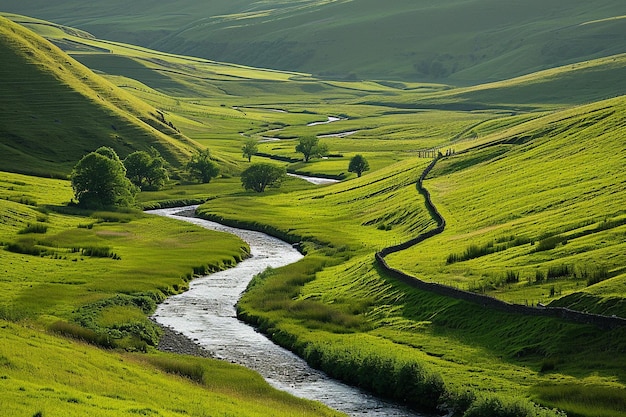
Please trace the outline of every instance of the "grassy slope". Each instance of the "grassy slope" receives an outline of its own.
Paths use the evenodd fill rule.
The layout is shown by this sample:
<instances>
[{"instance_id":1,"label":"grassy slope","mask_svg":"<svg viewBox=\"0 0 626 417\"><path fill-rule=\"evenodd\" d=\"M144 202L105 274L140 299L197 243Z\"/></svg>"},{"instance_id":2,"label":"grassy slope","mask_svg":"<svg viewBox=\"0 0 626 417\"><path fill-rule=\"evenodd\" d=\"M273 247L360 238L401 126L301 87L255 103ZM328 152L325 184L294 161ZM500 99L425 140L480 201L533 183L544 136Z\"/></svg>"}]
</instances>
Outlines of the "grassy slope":
<instances>
[{"instance_id":1,"label":"grassy slope","mask_svg":"<svg viewBox=\"0 0 626 417\"><path fill-rule=\"evenodd\" d=\"M111 417L123 415L194 416L198 417L216 414L256 417L271 415L280 416L339 416L318 404L298 399L272 388L257 374L242 367L220 361L161 354L140 355L124 354L99 349L0 320L0 402L4 415L85 416Z\"/></svg>"},{"instance_id":2,"label":"grassy slope","mask_svg":"<svg viewBox=\"0 0 626 417\"><path fill-rule=\"evenodd\" d=\"M240 306L242 315L258 323L280 341L331 372L342 367L328 358L365 356L373 350L383 358L418 361L443 378L451 392L468 387L477 393L495 392L503 396L531 397L542 403L563 408L581 415L622 415L625 411L619 404L625 378L622 358L623 330L606 331L550 319L505 314L407 288L385 278L372 264L372 252L379 245L394 244L433 226L412 183L423 166L416 160L408 160L356 180L318 190L273 197L218 199L201 208L202 214L269 226L287 232L296 240L301 238L314 242L306 246L311 253L301 265L277 271L246 295ZM459 146L512 138L517 144L506 144L464 154L442 162L435 180L426 181L450 224L446 233L411 250L392 257L392 263L421 275L432 270L442 282L465 272L475 279L484 271L501 273L514 266L522 277L521 291L547 290L551 284L580 289L586 284L569 279L549 282L547 286L526 286L525 276L536 271L538 261L545 274L549 265L572 261L583 262L590 272L602 261L616 277L599 285L611 285L613 297L623 279L623 225L572 239L554 250L528 256L530 244L451 268L458 275L444 274L445 260L452 247L461 250L484 234L487 239L531 234L536 241L541 234L570 234L593 228L605 221L623 219L623 192L624 152L622 136L624 98L618 98L525 121L519 119L510 125L495 120L476 129L477 138L463 140ZM605 393L594 400L580 394L579 387ZM500 296L508 299L520 295L507 286ZM321 350L323 359L310 355ZM530 301L532 294L526 292L522 295ZM447 283L462 285L463 280Z\"/></svg>"},{"instance_id":3,"label":"grassy slope","mask_svg":"<svg viewBox=\"0 0 626 417\"><path fill-rule=\"evenodd\" d=\"M454 157L439 163L433 178L426 183L449 223L444 233L411 250L391 257L392 262L426 279L444 282L462 287L492 291L500 297L520 303L549 302L557 296L583 290L589 279L600 271L606 271L603 277L612 279L586 289L585 293L601 294L603 288L625 280L624 235L625 205L623 189L626 155L623 138L626 128L623 119L626 100L622 97L548 115L491 136L491 140L511 139L519 144L498 146ZM462 254L471 244L481 248L489 244L502 247L517 238L519 243L509 243L510 249L462 262L446 264L449 254ZM572 268L567 277L536 283L537 271L547 277L550 268L566 265ZM600 303L584 308L601 313L626 315L626 310ZM508 271L520 274L520 284L500 286ZM556 247L540 251L535 249L550 242L554 239ZM610 291L607 296L616 296L616 291Z\"/></svg>"},{"instance_id":4,"label":"grassy slope","mask_svg":"<svg viewBox=\"0 0 626 417\"><path fill-rule=\"evenodd\" d=\"M122 157L135 150L156 147L168 161L177 167L197 145L155 119L155 109L102 79L39 36L1 17L0 54L3 64L0 70L3 81L0 103L0 148L3 156L0 167L4 170L45 175L65 176L84 154L104 145L113 147Z\"/></svg>"},{"instance_id":5,"label":"grassy slope","mask_svg":"<svg viewBox=\"0 0 626 417\"><path fill-rule=\"evenodd\" d=\"M45 18L85 29L103 37L196 56L263 67L294 70L345 77L350 73L362 78L409 79L452 79L462 82L497 80L565 64L624 52L624 11L620 0L595 2L554 0L544 1L533 0L517 5L491 0L429 2L409 0L395 1L392 5L373 0L333 1L314 0L294 2L213 1L209 4L188 0L171 4L154 4L144 1L129 5L116 1L82 7L76 2L53 3L36 1L18 5L0 1L0 9Z\"/></svg>"},{"instance_id":6,"label":"grassy slope","mask_svg":"<svg viewBox=\"0 0 626 417\"><path fill-rule=\"evenodd\" d=\"M384 356L397 356L428 363L451 387L472 386L474 390L539 396L542 402L573 408L585 406L576 390L580 386L598 385L610 398L579 414L598 415L601 407L607 408L606 415L617 415L617 405L607 405L620 399L610 387L622 388L621 344L624 339L619 331L604 333L594 329L549 320L504 316L469 305L413 291L389 281L372 267L371 252L387 244L396 243L431 225L412 184L424 161L410 159L393 167L369 174L365 178L321 190L296 193L276 199L274 194L260 200L242 192L237 198L212 201L209 212L235 218L264 223L281 230L290 230L291 236L304 236L330 247L318 252L314 243L307 247L312 252L307 261L314 271L326 263L326 268L302 289L298 285L313 279L309 270L303 278L289 279L292 293L272 306L274 299L263 296L244 307L260 314L286 333L297 335L305 343L327 343L349 352L370 349ZM457 137L464 140L454 145L460 148L502 137L498 130L509 129L507 135L525 139L537 134L566 135L541 121L522 124L536 116L525 115L486 121L494 116L461 116L453 123L438 122L431 132L437 140L419 135L429 116L445 118L447 113L433 113L411 127L403 125L415 115L384 115L384 107L360 106L354 107L329 100L314 108L348 111L360 117L346 122L352 128L363 124L377 129L387 139L401 139L407 131L417 135L416 141L401 144L405 149L438 143ZM275 121L288 116L293 125L284 131L303 132L307 121L319 119L321 115L289 115L244 109L269 126ZM597 110L585 123L574 117L568 132L577 137L579 131L602 129L603 111L590 107L583 110ZM375 142L343 141L336 141L354 152L370 148ZM555 384L563 397L551 403L543 384ZM283 271L268 285L280 288L290 271ZM289 96L289 108L313 108L313 103L297 103ZM266 107L282 95L269 94L261 98ZM398 94L398 101L402 100L400 92L380 87L380 95ZM232 95L231 100L258 102L259 97L245 98ZM537 372L545 365L556 367L556 373ZM468 165L475 158L479 161L491 155L469 155ZM396 151L394 158L405 159L412 154ZM618 112L605 118L619 124ZM392 116L397 125L389 128L387 116ZM247 91L232 82L233 91ZM170 104L176 109L176 98L168 98ZM247 115L229 126L249 120ZM619 293L619 283L612 288L613 293ZM381 116L380 120L370 121L372 115ZM190 112L186 104L177 108ZM319 129L341 129L332 125ZM342 336L346 329L354 334ZM409 209L406 200L415 203ZM240 209L254 207L255 212ZM233 181L222 190L237 184ZM207 144L216 139L206 137ZM566 404L572 398L576 404Z\"/></svg>"},{"instance_id":7,"label":"grassy slope","mask_svg":"<svg viewBox=\"0 0 626 417\"><path fill-rule=\"evenodd\" d=\"M169 416L180 415L205 416L207 411L251 416L276 415L339 415L318 404L298 399L273 389L257 374L240 367L218 361L195 359L157 353L132 355L100 349L48 334L45 329L76 329L68 324L87 319L99 326L98 332L130 326L146 329L151 328L145 312L133 304L97 307L99 301L119 299L120 294L153 294L154 300L184 290L194 270L223 268L241 259L245 252L244 244L238 238L155 216L127 213L85 213L63 214L58 208L72 196L68 181L39 178L0 172L0 267L2 271L0 286L0 404L5 415L80 415L114 416L126 413ZM89 257L73 251L75 247L108 247L122 259ZM47 251L39 257L7 251L8 245L16 242L28 242ZM46 227L45 233L21 233L32 223ZM132 348L141 346L131 341L118 340L118 345ZM205 250L207 240L214 244L212 251Z\"/></svg>"}]
</instances>

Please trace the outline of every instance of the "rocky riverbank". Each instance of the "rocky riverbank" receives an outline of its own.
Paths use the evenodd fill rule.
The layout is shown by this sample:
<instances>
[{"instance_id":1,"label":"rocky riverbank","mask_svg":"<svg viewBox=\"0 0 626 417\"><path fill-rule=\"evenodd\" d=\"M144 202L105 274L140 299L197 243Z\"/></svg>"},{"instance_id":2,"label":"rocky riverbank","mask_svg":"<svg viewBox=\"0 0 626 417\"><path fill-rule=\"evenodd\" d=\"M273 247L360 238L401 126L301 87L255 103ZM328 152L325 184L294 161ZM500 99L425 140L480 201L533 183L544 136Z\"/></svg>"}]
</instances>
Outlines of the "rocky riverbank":
<instances>
[{"instance_id":1,"label":"rocky riverbank","mask_svg":"<svg viewBox=\"0 0 626 417\"><path fill-rule=\"evenodd\" d=\"M212 358L214 356L211 352L183 334L174 330L169 327L156 323L160 327L163 332L162 336L158 344L157 349L161 351L166 352Z\"/></svg>"}]
</instances>

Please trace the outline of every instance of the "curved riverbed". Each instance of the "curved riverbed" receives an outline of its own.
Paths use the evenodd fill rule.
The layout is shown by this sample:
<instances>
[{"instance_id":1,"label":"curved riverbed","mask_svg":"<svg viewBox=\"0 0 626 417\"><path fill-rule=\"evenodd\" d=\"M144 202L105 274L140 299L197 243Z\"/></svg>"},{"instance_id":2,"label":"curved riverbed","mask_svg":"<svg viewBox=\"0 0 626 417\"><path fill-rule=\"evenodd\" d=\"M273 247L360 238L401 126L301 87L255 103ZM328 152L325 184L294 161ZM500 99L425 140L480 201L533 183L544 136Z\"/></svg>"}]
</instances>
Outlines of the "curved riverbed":
<instances>
[{"instance_id":1,"label":"curved riverbed","mask_svg":"<svg viewBox=\"0 0 626 417\"><path fill-rule=\"evenodd\" d=\"M191 216L195 207L155 210L148 213L181 219L211 229L235 234L248 243L251 250L251 256L233 268L193 280L187 292L169 298L159 306L153 317L159 323L185 335L209 351L213 357L243 365L260 373L272 386L300 397L322 402L330 407L352 416L404 416L417 417L422 416L404 408L378 399L360 390L335 381L324 374L309 367L301 358L275 344L246 324L236 318L235 304L253 276L263 271L268 267L277 267L298 261L303 256L289 244L262 233L233 228Z\"/></svg>"}]
</instances>

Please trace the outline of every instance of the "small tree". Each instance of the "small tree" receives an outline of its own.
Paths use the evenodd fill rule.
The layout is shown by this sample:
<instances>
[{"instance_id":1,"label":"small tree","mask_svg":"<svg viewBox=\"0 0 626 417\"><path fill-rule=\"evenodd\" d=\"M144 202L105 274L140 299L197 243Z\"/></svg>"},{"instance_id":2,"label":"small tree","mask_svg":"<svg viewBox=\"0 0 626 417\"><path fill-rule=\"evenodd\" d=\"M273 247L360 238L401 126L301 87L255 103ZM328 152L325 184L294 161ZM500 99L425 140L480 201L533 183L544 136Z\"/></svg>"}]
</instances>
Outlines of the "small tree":
<instances>
[{"instance_id":1,"label":"small tree","mask_svg":"<svg viewBox=\"0 0 626 417\"><path fill-rule=\"evenodd\" d=\"M75 165L71 175L71 183L79 206L91 209L97 209L107 207L120 206L125 207L134 204L134 199L137 189L126 176L126 170L113 148L102 147L97 150L86 155Z\"/></svg>"},{"instance_id":2,"label":"small tree","mask_svg":"<svg viewBox=\"0 0 626 417\"><path fill-rule=\"evenodd\" d=\"M242 186L247 190L253 190L257 192L263 192L268 187L279 187L286 175L286 171L285 168L267 163L257 163L252 165L242 172L241 177Z\"/></svg>"},{"instance_id":3,"label":"small tree","mask_svg":"<svg viewBox=\"0 0 626 417\"><path fill-rule=\"evenodd\" d=\"M349 164L348 171L356 173L358 177L361 177L362 173L369 170L369 165L366 159L362 155L358 154L351 159Z\"/></svg>"},{"instance_id":4,"label":"small tree","mask_svg":"<svg viewBox=\"0 0 626 417\"><path fill-rule=\"evenodd\" d=\"M153 149L153 154L143 151L137 151L130 154L124 161L124 165L127 171L126 175L132 182L143 190L150 189L158 189L162 187L168 179L168 174L165 166L166 162L157 151Z\"/></svg>"},{"instance_id":5,"label":"small tree","mask_svg":"<svg viewBox=\"0 0 626 417\"><path fill-rule=\"evenodd\" d=\"M305 136L300 138L298 143L295 148L296 152L303 153L304 157L304 161L307 162L312 158L317 157L322 157L328 153L328 148L326 144L320 143L318 138L315 136Z\"/></svg>"},{"instance_id":6,"label":"small tree","mask_svg":"<svg viewBox=\"0 0 626 417\"><path fill-rule=\"evenodd\" d=\"M187 168L192 177L199 179L203 183L208 183L219 174L219 167L210 158L210 152L208 148L195 153L187 164Z\"/></svg>"},{"instance_id":7,"label":"small tree","mask_svg":"<svg viewBox=\"0 0 626 417\"><path fill-rule=\"evenodd\" d=\"M253 139L248 139L245 143L242 148L243 157L248 159L248 162L251 162L251 158L258 152L258 147L257 142Z\"/></svg>"}]
</instances>

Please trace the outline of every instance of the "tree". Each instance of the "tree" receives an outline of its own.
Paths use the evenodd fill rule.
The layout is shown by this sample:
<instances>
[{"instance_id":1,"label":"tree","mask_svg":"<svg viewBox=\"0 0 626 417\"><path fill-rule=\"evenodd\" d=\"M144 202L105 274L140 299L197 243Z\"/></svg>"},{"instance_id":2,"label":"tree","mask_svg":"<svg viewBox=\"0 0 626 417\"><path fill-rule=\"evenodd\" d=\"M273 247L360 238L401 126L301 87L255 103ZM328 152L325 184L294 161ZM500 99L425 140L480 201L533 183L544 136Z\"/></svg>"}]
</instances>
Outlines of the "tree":
<instances>
[{"instance_id":1,"label":"tree","mask_svg":"<svg viewBox=\"0 0 626 417\"><path fill-rule=\"evenodd\" d=\"M102 147L97 150L86 155L75 165L71 175L71 184L80 207L95 209L117 206L126 207L134 204L134 199L137 189L126 176L126 170L113 148Z\"/></svg>"},{"instance_id":2,"label":"tree","mask_svg":"<svg viewBox=\"0 0 626 417\"><path fill-rule=\"evenodd\" d=\"M195 153L187 164L187 168L192 177L199 179L203 183L208 183L219 174L219 167L210 158L210 152L208 148Z\"/></svg>"},{"instance_id":3,"label":"tree","mask_svg":"<svg viewBox=\"0 0 626 417\"><path fill-rule=\"evenodd\" d=\"M132 183L144 190L149 189L153 190L160 189L168 179L167 169L165 167L166 162L154 148L151 154L145 151L137 151L130 154L123 162L127 172L126 176L130 179Z\"/></svg>"},{"instance_id":4,"label":"tree","mask_svg":"<svg viewBox=\"0 0 626 417\"><path fill-rule=\"evenodd\" d=\"M256 154L258 150L258 146L256 141L253 139L248 139L242 147L243 157L248 159L248 162L251 162L251 158Z\"/></svg>"},{"instance_id":5,"label":"tree","mask_svg":"<svg viewBox=\"0 0 626 417\"><path fill-rule=\"evenodd\" d=\"M348 169L349 172L355 172L359 178L362 174L362 173L369 170L369 165L366 159L362 155L358 154L351 158Z\"/></svg>"},{"instance_id":6,"label":"tree","mask_svg":"<svg viewBox=\"0 0 626 417\"><path fill-rule=\"evenodd\" d=\"M305 162L308 162L311 158L316 157L321 157L327 154L328 148L326 144L319 143L319 139L315 136L304 136L299 139L299 142L295 149L297 153L298 152L303 153Z\"/></svg>"},{"instance_id":7,"label":"tree","mask_svg":"<svg viewBox=\"0 0 626 417\"><path fill-rule=\"evenodd\" d=\"M282 167L267 163L255 163L242 172L241 177L242 186L247 190L253 190L257 192L263 192L268 187L279 187L286 175L286 171L284 167Z\"/></svg>"}]
</instances>

